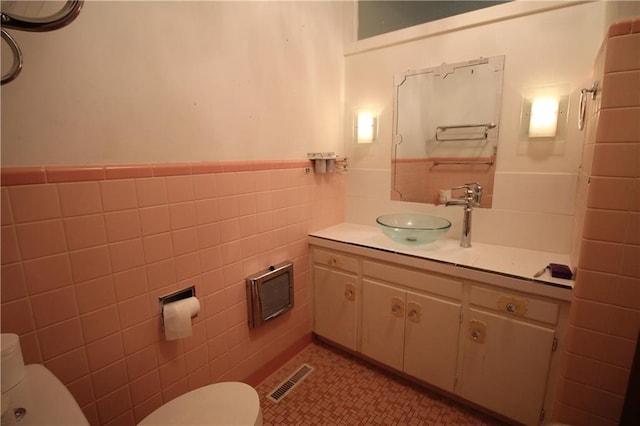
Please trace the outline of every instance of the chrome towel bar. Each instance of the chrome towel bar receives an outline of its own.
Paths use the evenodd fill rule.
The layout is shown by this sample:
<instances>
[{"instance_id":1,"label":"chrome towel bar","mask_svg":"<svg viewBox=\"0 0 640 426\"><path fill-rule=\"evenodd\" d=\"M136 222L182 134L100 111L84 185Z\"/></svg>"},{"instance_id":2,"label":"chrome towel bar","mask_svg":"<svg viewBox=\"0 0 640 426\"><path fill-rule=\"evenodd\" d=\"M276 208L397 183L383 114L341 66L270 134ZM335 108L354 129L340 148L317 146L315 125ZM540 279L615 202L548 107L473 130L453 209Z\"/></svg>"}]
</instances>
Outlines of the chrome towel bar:
<instances>
[{"instance_id":1,"label":"chrome towel bar","mask_svg":"<svg viewBox=\"0 0 640 426\"><path fill-rule=\"evenodd\" d=\"M497 126L493 123L489 123L485 124L474 124L462 125L440 126L436 127L435 136L436 141L452 141L475 140L486 140L488 136L488 130L495 128ZM449 130L458 129L471 129L473 128L481 128L482 133L477 135L477 137L453 138L439 138L439 134L443 134Z\"/></svg>"}]
</instances>

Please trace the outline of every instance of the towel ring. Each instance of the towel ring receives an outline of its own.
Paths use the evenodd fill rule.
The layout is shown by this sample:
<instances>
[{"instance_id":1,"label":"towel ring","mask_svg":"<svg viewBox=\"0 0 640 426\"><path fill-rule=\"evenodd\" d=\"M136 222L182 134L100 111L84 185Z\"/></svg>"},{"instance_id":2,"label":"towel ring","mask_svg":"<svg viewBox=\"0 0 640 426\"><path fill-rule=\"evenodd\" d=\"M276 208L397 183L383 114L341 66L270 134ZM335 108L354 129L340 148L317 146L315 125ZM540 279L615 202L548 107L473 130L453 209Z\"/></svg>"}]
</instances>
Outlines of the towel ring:
<instances>
[{"instance_id":1,"label":"towel ring","mask_svg":"<svg viewBox=\"0 0 640 426\"><path fill-rule=\"evenodd\" d=\"M20 18L1 12L1 19L2 27L1 34L2 38L8 45L11 50L13 58L13 62L9 71L1 77L0 84L5 84L13 80L20 74L23 64L23 56L21 51L15 40L5 30L5 28L34 32L42 32L55 30L63 27L71 23L79 14L85 0L68 0L62 8L56 13L48 17L28 19L29 18Z\"/></svg>"},{"instance_id":2,"label":"towel ring","mask_svg":"<svg viewBox=\"0 0 640 426\"><path fill-rule=\"evenodd\" d=\"M8 45L11 50L12 54L13 60L11 67L7 73L1 77L1 84L7 83L15 79L20 73L22 69L23 62L23 58L22 53L19 47L13 38L3 29L1 31L1 37Z\"/></svg>"}]
</instances>

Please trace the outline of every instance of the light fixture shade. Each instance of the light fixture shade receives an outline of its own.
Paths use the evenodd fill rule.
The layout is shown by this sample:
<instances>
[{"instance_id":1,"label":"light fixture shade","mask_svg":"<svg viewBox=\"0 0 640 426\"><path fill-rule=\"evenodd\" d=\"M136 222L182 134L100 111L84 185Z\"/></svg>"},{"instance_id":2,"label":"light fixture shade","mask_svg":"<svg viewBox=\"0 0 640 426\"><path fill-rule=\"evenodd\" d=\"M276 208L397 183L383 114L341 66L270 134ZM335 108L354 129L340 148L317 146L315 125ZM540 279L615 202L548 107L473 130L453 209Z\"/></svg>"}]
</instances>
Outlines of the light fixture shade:
<instances>
[{"instance_id":1,"label":"light fixture shade","mask_svg":"<svg viewBox=\"0 0 640 426\"><path fill-rule=\"evenodd\" d=\"M559 102L558 98L550 97L541 97L533 100L531 107L528 136L532 138L547 137L554 137L556 133L558 121Z\"/></svg>"},{"instance_id":2,"label":"light fixture shade","mask_svg":"<svg viewBox=\"0 0 640 426\"><path fill-rule=\"evenodd\" d=\"M357 113L356 122L356 140L358 144L365 144L372 143L376 140L377 136L377 117L373 113L369 112L364 112L362 111Z\"/></svg>"}]
</instances>

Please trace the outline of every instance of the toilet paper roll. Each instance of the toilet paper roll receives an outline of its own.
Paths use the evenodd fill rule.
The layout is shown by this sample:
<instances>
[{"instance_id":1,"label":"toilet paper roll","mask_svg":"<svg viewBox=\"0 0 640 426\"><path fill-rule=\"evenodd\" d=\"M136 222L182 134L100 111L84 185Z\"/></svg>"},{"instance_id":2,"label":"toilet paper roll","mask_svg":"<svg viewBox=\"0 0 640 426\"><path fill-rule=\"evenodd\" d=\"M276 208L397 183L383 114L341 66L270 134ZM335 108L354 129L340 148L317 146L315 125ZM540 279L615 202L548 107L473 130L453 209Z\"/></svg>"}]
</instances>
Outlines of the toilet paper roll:
<instances>
[{"instance_id":1,"label":"toilet paper roll","mask_svg":"<svg viewBox=\"0 0 640 426\"><path fill-rule=\"evenodd\" d=\"M327 173L334 173L335 169L336 160L334 159L327 159L326 170Z\"/></svg>"},{"instance_id":2,"label":"toilet paper roll","mask_svg":"<svg viewBox=\"0 0 640 426\"><path fill-rule=\"evenodd\" d=\"M316 159L314 160L315 166L315 172L321 174L326 173L327 164L325 159Z\"/></svg>"},{"instance_id":3,"label":"toilet paper roll","mask_svg":"<svg viewBox=\"0 0 640 426\"><path fill-rule=\"evenodd\" d=\"M439 201L441 204L445 204L447 202L451 200L452 194L451 190L440 190L438 191L439 197Z\"/></svg>"},{"instance_id":4,"label":"toilet paper roll","mask_svg":"<svg viewBox=\"0 0 640 426\"><path fill-rule=\"evenodd\" d=\"M183 299L169 303L163 305L163 316L165 335L167 340L174 340L191 336L192 334L192 324L191 319L199 312L200 308L199 300L195 297Z\"/></svg>"}]
</instances>

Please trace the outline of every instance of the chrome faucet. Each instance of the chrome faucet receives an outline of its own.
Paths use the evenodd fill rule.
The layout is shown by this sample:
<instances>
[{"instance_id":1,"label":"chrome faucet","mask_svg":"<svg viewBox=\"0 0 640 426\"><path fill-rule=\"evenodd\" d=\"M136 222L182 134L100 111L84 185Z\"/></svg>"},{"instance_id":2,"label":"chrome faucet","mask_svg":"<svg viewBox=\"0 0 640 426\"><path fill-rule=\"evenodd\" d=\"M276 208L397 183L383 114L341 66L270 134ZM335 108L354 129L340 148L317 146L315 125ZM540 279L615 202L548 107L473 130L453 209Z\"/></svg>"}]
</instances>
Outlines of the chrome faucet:
<instances>
[{"instance_id":1,"label":"chrome faucet","mask_svg":"<svg viewBox=\"0 0 640 426\"><path fill-rule=\"evenodd\" d=\"M466 183L465 182L464 187L472 187L472 188L474 192L474 206L476 207L480 207L480 205L483 193L483 188L480 183L476 182L471 182L473 183Z\"/></svg>"},{"instance_id":2,"label":"chrome faucet","mask_svg":"<svg viewBox=\"0 0 640 426\"><path fill-rule=\"evenodd\" d=\"M463 226L460 245L462 247L471 247L471 224L472 216L471 216L474 205L479 205L479 199L481 196L481 192L482 188L479 184L475 184L477 188L473 189L467 185L475 185L473 184L464 184L466 185L452 188L452 191L457 190L464 190L465 195L461 199L453 200L446 202L445 206L464 206L464 211Z\"/></svg>"}]
</instances>

